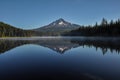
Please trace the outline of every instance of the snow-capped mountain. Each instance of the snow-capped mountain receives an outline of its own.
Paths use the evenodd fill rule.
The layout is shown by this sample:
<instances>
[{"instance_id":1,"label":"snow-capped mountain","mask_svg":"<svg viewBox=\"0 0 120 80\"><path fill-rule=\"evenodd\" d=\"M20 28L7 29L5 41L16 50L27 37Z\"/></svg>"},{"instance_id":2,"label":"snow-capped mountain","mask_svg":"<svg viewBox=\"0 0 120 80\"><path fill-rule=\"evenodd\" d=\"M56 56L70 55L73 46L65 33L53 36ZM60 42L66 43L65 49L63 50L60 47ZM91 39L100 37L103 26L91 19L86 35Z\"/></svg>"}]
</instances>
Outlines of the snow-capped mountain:
<instances>
[{"instance_id":1,"label":"snow-capped mountain","mask_svg":"<svg viewBox=\"0 0 120 80\"><path fill-rule=\"evenodd\" d=\"M73 24L70 23L61 18L57 20L46 26L43 27L72 27Z\"/></svg>"},{"instance_id":2,"label":"snow-capped mountain","mask_svg":"<svg viewBox=\"0 0 120 80\"><path fill-rule=\"evenodd\" d=\"M65 32L71 31L72 30L77 29L81 26L80 25L74 24L71 23L64 20L64 19L61 18L45 26L35 29L33 30L38 32L38 34L42 33L44 35L51 35L51 34L55 35L59 35ZM50 34L47 34L48 33Z\"/></svg>"}]
</instances>

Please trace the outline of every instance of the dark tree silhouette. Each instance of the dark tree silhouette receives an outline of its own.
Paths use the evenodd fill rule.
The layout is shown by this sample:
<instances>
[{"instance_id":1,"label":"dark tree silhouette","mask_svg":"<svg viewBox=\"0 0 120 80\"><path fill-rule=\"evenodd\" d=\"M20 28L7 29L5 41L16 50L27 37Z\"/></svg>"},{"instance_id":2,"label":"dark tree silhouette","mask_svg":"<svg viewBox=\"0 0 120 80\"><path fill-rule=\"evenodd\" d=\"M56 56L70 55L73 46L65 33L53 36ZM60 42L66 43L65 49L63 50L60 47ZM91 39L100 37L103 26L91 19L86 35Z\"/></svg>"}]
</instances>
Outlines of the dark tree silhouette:
<instances>
[{"instance_id":1,"label":"dark tree silhouette","mask_svg":"<svg viewBox=\"0 0 120 80\"><path fill-rule=\"evenodd\" d=\"M14 27L8 24L6 24L2 22L0 22L0 37L19 37L32 36L33 35L33 31L29 30L25 30Z\"/></svg>"},{"instance_id":2,"label":"dark tree silhouette","mask_svg":"<svg viewBox=\"0 0 120 80\"><path fill-rule=\"evenodd\" d=\"M103 36L106 37L104 36L116 37L120 36L120 19L118 19L118 20L114 22L112 19L109 24L108 21L104 18L103 18L100 25L97 24L97 23L93 26L82 26L78 29L70 31L72 32L64 33L63 35L78 36Z\"/></svg>"}]
</instances>

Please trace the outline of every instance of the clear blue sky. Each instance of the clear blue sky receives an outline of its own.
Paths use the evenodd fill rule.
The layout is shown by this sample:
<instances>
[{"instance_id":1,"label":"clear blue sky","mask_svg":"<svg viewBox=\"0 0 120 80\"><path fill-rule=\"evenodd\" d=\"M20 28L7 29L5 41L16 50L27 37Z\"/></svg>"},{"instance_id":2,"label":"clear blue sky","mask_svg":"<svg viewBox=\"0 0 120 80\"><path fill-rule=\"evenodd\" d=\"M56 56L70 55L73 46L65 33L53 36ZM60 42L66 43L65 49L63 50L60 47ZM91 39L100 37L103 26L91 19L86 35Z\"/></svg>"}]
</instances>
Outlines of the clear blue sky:
<instances>
[{"instance_id":1,"label":"clear blue sky","mask_svg":"<svg viewBox=\"0 0 120 80\"><path fill-rule=\"evenodd\" d=\"M2 21L10 24L17 27L25 29L36 28L37 28L44 25L48 24L57 19L62 18L70 22L82 25L94 24L96 21L99 22L100 22L103 17L109 20L113 19L115 20L119 18L120 18L120 0L0 0L0 21Z\"/></svg>"}]
</instances>

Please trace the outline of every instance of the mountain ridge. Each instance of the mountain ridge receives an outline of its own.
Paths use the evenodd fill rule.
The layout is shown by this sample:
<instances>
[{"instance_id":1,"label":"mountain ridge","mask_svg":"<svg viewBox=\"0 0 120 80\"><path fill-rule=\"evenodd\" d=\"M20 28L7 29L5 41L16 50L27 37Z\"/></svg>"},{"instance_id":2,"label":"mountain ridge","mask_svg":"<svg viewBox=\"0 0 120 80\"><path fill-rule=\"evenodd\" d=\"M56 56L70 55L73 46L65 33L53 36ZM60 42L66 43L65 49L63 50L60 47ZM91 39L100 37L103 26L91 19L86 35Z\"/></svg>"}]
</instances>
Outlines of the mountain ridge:
<instances>
[{"instance_id":1,"label":"mountain ridge","mask_svg":"<svg viewBox=\"0 0 120 80\"><path fill-rule=\"evenodd\" d=\"M42 27L47 27L45 28L50 27L72 27L73 25L81 27L79 26L81 25L71 23L67 21L66 22L63 18L59 18L59 19L52 22L47 25L43 26L42 26L39 28L34 29L34 30L44 28Z\"/></svg>"},{"instance_id":2,"label":"mountain ridge","mask_svg":"<svg viewBox=\"0 0 120 80\"><path fill-rule=\"evenodd\" d=\"M32 30L38 32L35 34L41 34L51 36L57 36L61 35L66 32L68 32L72 30L78 29L80 26L81 25L73 24L71 23L64 20L64 19L61 18L57 20L52 22L52 23L49 24L36 29L34 29ZM48 33L50 34L46 34L46 32Z\"/></svg>"}]
</instances>

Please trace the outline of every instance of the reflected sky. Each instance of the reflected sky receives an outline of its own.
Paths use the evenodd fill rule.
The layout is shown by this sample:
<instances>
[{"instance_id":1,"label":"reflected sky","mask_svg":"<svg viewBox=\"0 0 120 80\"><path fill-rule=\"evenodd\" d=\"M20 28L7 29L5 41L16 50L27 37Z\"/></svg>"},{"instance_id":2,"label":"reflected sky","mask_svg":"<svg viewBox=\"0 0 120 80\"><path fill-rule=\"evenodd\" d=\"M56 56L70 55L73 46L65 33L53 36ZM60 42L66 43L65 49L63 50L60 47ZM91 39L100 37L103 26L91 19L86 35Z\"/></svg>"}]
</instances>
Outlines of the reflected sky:
<instances>
[{"instance_id":1,"label":"reflected sky","mask_svg":"<svg viewBox=\"0 0 120 80\"><path fill-rule=\"evenodd\" d=\"M43 38L32 40L9 40L5 40L5 39L0 41L1 46L2 43L2 47L0 46L1 50L2 51L0 57L0 79L5 79L5 80L9 79L18 80L38 79L61 80L61 79L80 80L82 79L87 80L120 80L120 76L119 78L120 72L120 55L119 55L117 50L119 50L119 44L120 43L116 44L119 39L113 39L115 40L108 39L107 41L103 39L104 40L99 39L95 40L95 38L72 38L68 37L70 38ZM103 56L103 52L102 50L103 48L107 49L106 53ZM111 52L110 48L114 50ZM110 44L106 43L109 42ZM96 49L97 46L97 51Z\"/></svg>"}]
</instances>

